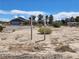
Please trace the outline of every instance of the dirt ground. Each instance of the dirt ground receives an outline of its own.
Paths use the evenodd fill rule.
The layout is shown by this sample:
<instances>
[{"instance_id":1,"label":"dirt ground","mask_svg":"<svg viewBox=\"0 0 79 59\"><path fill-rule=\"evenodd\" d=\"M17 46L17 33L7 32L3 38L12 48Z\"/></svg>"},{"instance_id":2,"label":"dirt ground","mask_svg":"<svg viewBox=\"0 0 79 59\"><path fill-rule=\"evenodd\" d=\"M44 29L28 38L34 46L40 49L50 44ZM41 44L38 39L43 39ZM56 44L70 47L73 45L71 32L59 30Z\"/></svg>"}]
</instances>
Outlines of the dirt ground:
<instances>
[{"instance_id":1,"label":"dirt ground","mask_svg":"<svg viewBox=\"0 0 79 59\"><path fill-rule=\"evenodd\" d=\"M19 29L19 30L15 30L14 32L6 32L4 31L0 33L0 55L2 52L3 54L12 54L12 55L19 55L19 54L29 53L29 54L37 54L38 53L38 54L46 54L52 52L52 55L53 53L59 53L67 57L69 56L71 56L73 59L79 58L79 28L78 27L61 27L61 28L53 28L52 26L51 29L52 29L52 33L51 34L46 35L46 40L38 43L35 43L36 41L43 40L44 39L44 35L39 34L38 29L37 27L33 28L33 40L31 40L30 36L31 34L30 34L30 28L28 29L27 28ZM66 47L64 47L64 51L62 51L61 49L63 49L62 47L60 50L58 50L56 51L56 48L59 48L63 46L69 46L69 49L65 50L66 49ZM71 49L70 51L69 49ZM73 51L71 51L72 49ZM72 52L75 51L75 52Z\"/></svg>"}]
</instances>

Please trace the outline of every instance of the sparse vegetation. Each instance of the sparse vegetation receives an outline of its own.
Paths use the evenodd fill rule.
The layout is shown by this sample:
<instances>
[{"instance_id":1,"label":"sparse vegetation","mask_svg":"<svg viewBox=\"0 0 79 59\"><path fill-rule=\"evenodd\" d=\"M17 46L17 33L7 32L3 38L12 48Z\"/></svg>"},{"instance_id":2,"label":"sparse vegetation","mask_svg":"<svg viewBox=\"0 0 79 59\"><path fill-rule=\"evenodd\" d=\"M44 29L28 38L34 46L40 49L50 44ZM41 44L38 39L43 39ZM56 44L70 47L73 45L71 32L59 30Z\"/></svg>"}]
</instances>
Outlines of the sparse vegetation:
<instances>
[{"instance_id":1,"label":"sparse vegetation","mask_svg":"<svg viewBox=\"0 0 79 59\"><path fill-rule=\"evenodd\" d=\"M57 47L56 46L55 51L60 52L66 52L66 51L75 53L77 51L74 51L71 47L70 49L69 45L62 45Z\"/></svg>"},{"instance_id":2,"label":"sparse vegetation","mask_svg":"<svg viewBox=\"0 0 79 59\"><path fill-rule=\"evenodd\" d=\"M35 43L28 43L30 44L27 44L23 45L25 44L20 44L10 45L9 47L9 51L18 51L23 50L31 52L40 51L44 50L44 46L43 48L44 45Z\"/></svg>"},{"instance_id":3,"label":"sparse vegetation","mask_svg":"<svg viewBox=\"0 0 79 59\"><path fill-rule=\"evenodd\" d=\"M4 27L0 26L0 31L1 33Z\"/></svg>"},{"instance_id":4,"label":"sparse vegetation","mask_svg":"<svg viewBox=\"0 0 79 59\"><path fill-rule=\"evenodd\" d=\"M41 27L40 27L38 31L39 32L42 34L44 34L45 31L45 34L51 34L52 32L52 30L50 28L46 27L47 28Z\"/></svg>"},{"instance_id":5,"label":"sparse vegetation","mask_svg":"<svg viewBox=\"0 0 79 59\"><path fill-rule=\"evenodd\" d=\"M39 28L43 26L43 24L37 24L37 25Z\"/></svg>"},{"instance_id":6,"label":"sparse vegetation","mask_svg":"<svg viewBox=\"0 0 79 59\"><path fill-rule=\"evenodd\" d=\"M58 28L62 26L61 25L59 22L53 22L52 26L53 24L53 28L54 27Z\"/></svg>"},{"instance_id":7,"label":"sparse vegetation","mask_svg":"<svg viewBox=\"0 0 79 59\"><path fill-rule=\"evenodd\" d=\"M15 32L17 30L13 29L12 32Z\"/></svg>"}]
</instances>

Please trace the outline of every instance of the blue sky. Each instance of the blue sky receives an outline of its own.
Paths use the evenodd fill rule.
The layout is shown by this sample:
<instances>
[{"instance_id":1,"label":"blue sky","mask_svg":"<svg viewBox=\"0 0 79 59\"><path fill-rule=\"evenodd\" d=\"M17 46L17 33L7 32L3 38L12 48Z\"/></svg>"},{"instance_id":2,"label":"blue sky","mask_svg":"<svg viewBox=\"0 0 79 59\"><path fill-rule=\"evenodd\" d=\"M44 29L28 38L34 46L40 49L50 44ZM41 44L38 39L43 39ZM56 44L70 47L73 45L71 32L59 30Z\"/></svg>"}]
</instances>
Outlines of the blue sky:
<instances>
[{"instance_id":1,"label":"blue sky","mask_svg":"<svg viewBox=\"0 0 79 59\"><path fill-rule=\"evenodd\" d=\"M6 19L10 19L17 15L18 13L14 14L10 14L10 12L14 10L18 10L20 12L24 12L22 11L26 12L25 11L30 13L30 12L34 11L32 12L39 12L40 13L41 12L49 14L55 14L56 15L57 13L57 17L59 13L60 15L62 12L67 13L71 12L69 13L75 12L73 13L77 12L75 13L79 12L79 0L0 0L0 19L3 19L1 18ZM25 14L19 13L20 16L28 17L27 16L29 15L25 16Z\"/></svg>"},{"instance_id":2,"label":"blue sky","mask_svg":"<svg viewBox=\"0 0 79 59\"><path fill-rule=\"evenodd\" d=\"M78 11L79 9L78 4L79 6L79 0L0 0L0 9L5 10L11 10L16 9L21 10L34 11L43 11L53 13L64 11Z\"/></svg>"}]
</instances>

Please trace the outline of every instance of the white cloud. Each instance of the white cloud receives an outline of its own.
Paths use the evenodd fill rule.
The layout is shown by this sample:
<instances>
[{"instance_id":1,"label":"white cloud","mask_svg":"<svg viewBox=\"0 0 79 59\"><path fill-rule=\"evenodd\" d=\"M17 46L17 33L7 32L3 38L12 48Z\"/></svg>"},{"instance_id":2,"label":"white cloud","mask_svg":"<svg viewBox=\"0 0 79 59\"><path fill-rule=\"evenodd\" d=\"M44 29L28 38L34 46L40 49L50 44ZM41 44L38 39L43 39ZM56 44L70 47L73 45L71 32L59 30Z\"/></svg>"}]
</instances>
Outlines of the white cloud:
<instances>
[{"instance_id":1,"label":"white cloud","mask_svg":"<svg viewBox=\"0 0 79 59\"><path fill-rule=\"evenodd\" d=\"M25 18L30 16L31 15L35 15L36 16L40 14L45 15L43 14L47 14L45 12L41 11L28 11L16 10L4 11L6 10L0 10L0 14L4 15L11 14L9 15L14 15L13 18L17 18L19 16ZM12 20L4 17L5 18L1 17L0 17L0 20L3 21L7 21ZM19 14L19 15L18 16L18 14Z\"/></svg>"},{"instance_id":2,"label":"white cloud","mask_svg":"<svg viewBox=\"0 0 79 59\"><path fill-rule=\"evenodd\" d=\"M31 15L35 15L36 16L40 14L44 14L43 15L47 13L40 11L26 11L18 10L14 10L8 11L0 10L0 14L22 14Z\"/></svg>"},{"instance_id":3,"label":"white cloud","mask_svg":"<svg viewBox=\"0 0 79 59\"><path fill-rule=\"evenodd\" d=\"M39 11L28 11L16 10L4 11L6 10L0 10L0 14L9 14L14 15L15 19L19 13L21 15L18 15L24 18L31 15L35 15L36 16L40 14L44 15L49 14L47 12ZM68 17L66 18L71 17L73 16L74 17L79 16L79 12L60 12L56 14L53 14L54 18L54 20L59 20L63 18L64 18Z\"/></svg>"},{"instance_id":4,"label":"white cloud","mask_svg":"<svg viewBox=\"0 0 79 59\"><path fill-rule=\"evenodd\" d=\"M21 15L20 16L20 17L25 18L27 18L25 16Z\"/></svg>"},{"instance_id":5,"label":"white cloud","mask_svg":"<svg viewBox=\"0 0 79 59\"><path fill-rule=\"evenodd\" d=\"M0 10L0 14L9 14L9 12L2 10Z\"/></svg>"},{"instance_id":6,"label":"white cloud","mask_svg":"<svg viewBox=\"0 0 79 59\"><path fill-rule=\"evenodd\" d=\"M40 14L45 15L46 13L42 11L28 11L16 10L4 11L6 10L0 10L0 14L4 15L11 14L9 15L14 15L13 18L17 18L19 16L25 18L30 16L31 15L35 15L36 16ZM2 18L4 17L1 18L0 16L0 20L5 21L11 20L9 19L4 18L6 17Z\"/></svg>"},{"instance_id":7,"label":"white cloud","mask_svg":"<svg viewBox=\"0 0 79 59\"><path fill-rule=\"evenodd\" d=\"M53 15L55 20L59 20L63 18L68 18L73 16L74 17L79 16L79 12L60 12L58 13Z\"/></svg>"},{"instance_id":8,"label":"white cloud","mask_svg":"<svg viewBox=\"0 0 79 59\"><path fill-rule=\"evenodd\" d=\"M39 11L26 11L16 10L12 10L11 13L16 14L22 14L33 15L45 14L45 12Z\"/></svg>"}]
</instances>

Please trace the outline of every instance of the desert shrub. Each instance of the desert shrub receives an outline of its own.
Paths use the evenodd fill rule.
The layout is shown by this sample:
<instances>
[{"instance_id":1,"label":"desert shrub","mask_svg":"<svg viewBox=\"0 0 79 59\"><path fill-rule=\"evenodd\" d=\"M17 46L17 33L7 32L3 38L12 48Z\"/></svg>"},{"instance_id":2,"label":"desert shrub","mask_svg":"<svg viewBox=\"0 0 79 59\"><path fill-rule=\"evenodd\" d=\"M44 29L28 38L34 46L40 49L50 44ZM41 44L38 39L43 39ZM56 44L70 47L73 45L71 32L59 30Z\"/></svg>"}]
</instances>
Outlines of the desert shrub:
<instances>
[{"instance_id":1,"label":"desert shrub","mask_svg":"<svg viewBox=\"0 0 79 59\"><path fill-rule=\"evenodd\" d=\"M23 23L24 27L25 25L29 25L29 20L28 20Z\"/></svg>"},{"instance_id":2,"label":"desert shrub","mask_svg":"<svg viewBox=\"0 0 79 59\"><path fill-rule=\"evenodd\" d=\"M71 47L70 49L69 45L61 45L63 46L59 46L55 48L55 51L60 52L64 52L68 51L69 52L74 52L75 54L76 50L75 52Z\"/></svg>"},{"instance_id":3,"label":"desert shrub","mask_svg":"<svg viewBox=\"0 0 79 59\"><path fill-rule=\"evenodd\" d=\"M12 32L15 32L17 30L13 29Z\"/></svg>"},{"instance_id":4,"label":"desert shrub","mask_svg":"<svg viewBox=\"0 0 79 59\"><path fill-rule=\"evenodd\" d=\"M1 33L4 27L0 26L0 31Z\"/></svg>"},{"instance_id":5,"label":"desert shrub","mask_svg":"<svg viewBox=\"0 0 79 59\"><path fill-rule=\"evenodd\" d=\"M47 28L41 27L38 29L38 33L39 32L42 34L46 33L44 34L49 34L53 31L51 29L46 27Z\"/></svg>"},{"instance_id":6,"label":"desert shrub","mask_svg":"<svg viewBox=\"0 0 79 59\"><path fill-rule=\"evenodd\" d=\"M53 22L52 26L53 24L53 28L54 27L58 28L62 26L61 25L59 22Z\"/></svg>"},{"instance_id":7,"label":"desert shrub","mask_svg":"<svg viewBox=\"0 0 79 59\"><path fill-rule=\"evenodd\" d=\"M42 24L37 24L38 27L42 27L44 25Z\"/></svg>"}]
</instances>

